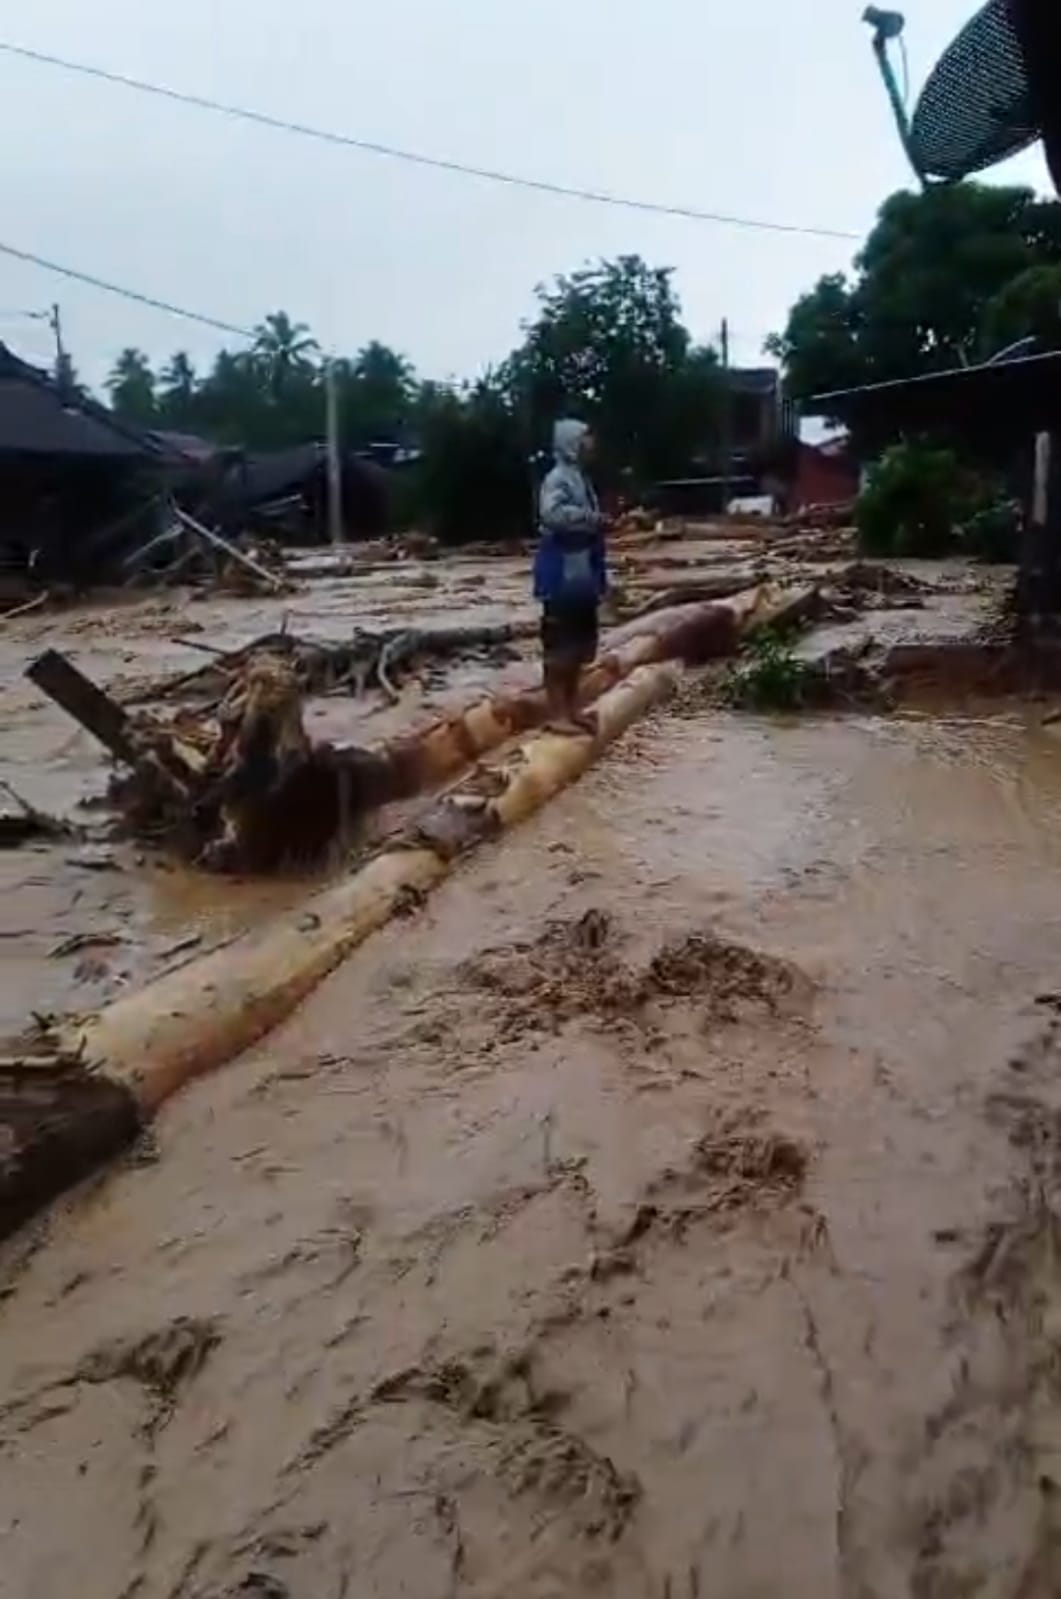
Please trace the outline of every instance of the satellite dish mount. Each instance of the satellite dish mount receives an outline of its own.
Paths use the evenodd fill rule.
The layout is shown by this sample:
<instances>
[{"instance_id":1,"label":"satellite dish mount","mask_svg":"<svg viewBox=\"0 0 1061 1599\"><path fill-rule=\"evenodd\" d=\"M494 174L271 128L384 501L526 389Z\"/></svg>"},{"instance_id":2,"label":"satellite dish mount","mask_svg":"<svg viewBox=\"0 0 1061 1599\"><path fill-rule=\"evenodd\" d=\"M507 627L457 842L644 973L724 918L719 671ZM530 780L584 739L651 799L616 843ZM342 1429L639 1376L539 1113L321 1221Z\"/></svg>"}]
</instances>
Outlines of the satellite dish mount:
<instances>
[{"instance_id":1,"label":"satellite dish mount","mask_svg":"<svg viewBox=\"0 0 1061 1599\"><path fill-rule=\"evenodd\" d=\"M868 5L863 14L863 20L873 31L872 45L892 109L903 148L920 181L924 181L914 156L911 141L911 126L904 95L901 91L889 50L891 44L902 39L905 27L905 18L901 13Z\"/></svg>"}]
</instances>

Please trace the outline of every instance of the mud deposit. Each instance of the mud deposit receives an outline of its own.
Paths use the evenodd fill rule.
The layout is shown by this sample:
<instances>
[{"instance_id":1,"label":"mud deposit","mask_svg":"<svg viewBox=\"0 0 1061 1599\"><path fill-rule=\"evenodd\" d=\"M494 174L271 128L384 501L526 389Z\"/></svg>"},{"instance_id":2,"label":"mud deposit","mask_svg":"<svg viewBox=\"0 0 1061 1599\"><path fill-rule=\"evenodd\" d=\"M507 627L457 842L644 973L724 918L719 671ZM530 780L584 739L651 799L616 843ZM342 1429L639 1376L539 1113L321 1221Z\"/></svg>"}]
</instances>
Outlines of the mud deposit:
<instances>
[{"instance_id":1,"label":"mud deposit","mask_svg":"<svg viewBox=\"0 0 1061 1599\"><path fill-rule=\"evenodd\" d=\"M13 1599L230 1599L388 1599L756 1596L1043 1599L1061 1592L1061 1441L1056 1350L1061 1313L1061 747L1031 713L999 706L979 716L813 719L657 718L523 829L464 864L419 913L387 928L257 1051L173 1101L156 1126L156 1145L69 1198L7 1250L0 1292L0 1593Z\"/></svg>"}]
</instances>

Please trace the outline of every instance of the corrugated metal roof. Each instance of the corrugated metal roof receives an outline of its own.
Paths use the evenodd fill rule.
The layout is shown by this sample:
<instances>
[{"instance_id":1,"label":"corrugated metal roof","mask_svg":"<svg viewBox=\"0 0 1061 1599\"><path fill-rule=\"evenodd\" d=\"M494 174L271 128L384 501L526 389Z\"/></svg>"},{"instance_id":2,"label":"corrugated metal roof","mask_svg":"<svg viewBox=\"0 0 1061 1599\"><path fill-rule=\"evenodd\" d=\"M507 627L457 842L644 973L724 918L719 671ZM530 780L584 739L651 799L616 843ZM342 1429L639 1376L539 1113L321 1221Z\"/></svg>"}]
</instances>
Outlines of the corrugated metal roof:
<instances>
[{"instance_id":1,"label":"corrugated metal roof","mask_svg":"<svg viewBox=\"0 0 1061 1599\"><path fill-rule=\"evenodd\" d=\"M1061 419L1061 351L1050 352L991 362L815 396L803 404L804 413L839 419L850 425L893 425L903 429L957 427L969 423L984 427L998 437L1019 435L1041 426L1056 427Z\"/></svg>"},{"instance_id":2,"label":"corrugated metal roof","mask_svg":"<svg viewBox=\"0 0 1061 1599\"><path fill-rule=\"evenodd\" d=\"M0 454L57 456L120 460L154 457L160 452L146 437L122 423L98 403L78 395L64 395L52 379L17 358L0 343Z\"/></svg>"}]
</instances>

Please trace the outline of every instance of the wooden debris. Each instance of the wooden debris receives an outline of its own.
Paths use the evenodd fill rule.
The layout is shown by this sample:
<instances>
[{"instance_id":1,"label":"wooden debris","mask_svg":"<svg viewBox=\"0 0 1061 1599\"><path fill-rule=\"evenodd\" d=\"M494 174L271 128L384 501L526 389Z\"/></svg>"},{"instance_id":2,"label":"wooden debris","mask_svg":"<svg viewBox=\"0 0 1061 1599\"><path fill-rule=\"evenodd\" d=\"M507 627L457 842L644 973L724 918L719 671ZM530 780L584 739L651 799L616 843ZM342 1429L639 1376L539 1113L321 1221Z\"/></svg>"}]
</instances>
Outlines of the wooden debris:
<instances>
[{"instance_id":1,"label":"wooden debris","mask_svg":"<svg viewBox=\"0 0 1061 1599\"><path fill-rule=\"evenodd\" d=\"M320 695L343 692L360 696L376 686L392 697L396 694L396 677L420 662L455 656L510 651L514 643L537 632L536 621L487 626L425 629L398 629L380 632L356 629L349 640L338 642L317 641L283 631L264 634L232 652L218 652L211 662L167 682L148 686L128 703L141 703L162 698L219 700L235 688L257 660L278 659L291 668L304 695Z\"/></svg>"},{"instance_id":2,"label":"wooden debris","mask_svg":"<svg viewBox=\"0 0 1061 1599\"><path fill-rule=\"evenodd\" d=\"M152 714L131 715L52 651L46 671L38 661L29 674L116 755L125 769L112 785L112 794L132 835L162 844L185 858L220 872L265 872L317 863L354 840L366 811L439 787L505 741L541 724L547 710L541 690L485 698L465 711L374 749L311 743L302 722L305 690L348 679L367 665L382 681L421 651L426 637L434 650L509 642L513 628L460 629L417 632L367 636L371 646L320 646L281 632L203 667L190 678L217 697L201 710L180 709L165 723ZM610 634L606 653L583 678L582 693L587 701L606 693L641 666L670 660L696 664L735 653L742 636L759 626L797 620L816 603L817 590L776 590L760 585L715 602L690 602L641 617ZM471 819L447 813L446 826L457 841Z\"/></svg>"},{"instance_id":3,"label":"wooden debris","mask_svg":"<svg viewBox=\"0 0 1061 1599\"><path fill-rule=\"evenodd\" d=\"M129 761L136 759L129 718L121 707L58 651L51 648L30 664L25 675L99 741L116 760Z\"/></svg>"},{"instance_id":4,"label":"wooden debris","mask_svg":"<svg viewBox=\"0 0 1061 1599\"><path fill-rule=\"evenodd\" d=\"M141 1127L141 1115L134 1095L125 1085L89 1071L78 1053L71 1055L53 1051L43 1053L28 1052L0 1061L0 1239L8 1236L32 1213L132 1143Z\"/></svg>"},{"instance_id":5,"label":"wooden debris","mask_svg":"<svg viewBox=\"0 0 1061 1599\"><path fill-rule=\"evenodd\" d=\"M215 531L208 528L174 503L173 509L178 522L197 540L226 557L228 562L250 574L259 586L275 592L285 592L289 586L285 579L270 571Z\"/></svg>"},{"instance_id":6,"label":"wooden debris","mask_svg":"<svg viewBox=\"0 0 1061 1599\"><path fill-rule=\"evenodd\" d=\"M70 935L55 945L49 952L50 958L64 958L87 949L118 946L124 942L122 933L105 931L93 932L89 931Z\"/></svg>"},{"instance_id":7,"label":"wooden debris","mask_svg":"<svg viewBox=\"0 0 1061 1599\"><path fill-rule=\"evenodd\" d=\"M0 848L15 848L39 838L65 838L71 836L74 831L68 823L45 814L32 805L7 782L0 778L0 791L8 795L16 807L16 814L0 814Z\"/></svg>"}]
</instances>

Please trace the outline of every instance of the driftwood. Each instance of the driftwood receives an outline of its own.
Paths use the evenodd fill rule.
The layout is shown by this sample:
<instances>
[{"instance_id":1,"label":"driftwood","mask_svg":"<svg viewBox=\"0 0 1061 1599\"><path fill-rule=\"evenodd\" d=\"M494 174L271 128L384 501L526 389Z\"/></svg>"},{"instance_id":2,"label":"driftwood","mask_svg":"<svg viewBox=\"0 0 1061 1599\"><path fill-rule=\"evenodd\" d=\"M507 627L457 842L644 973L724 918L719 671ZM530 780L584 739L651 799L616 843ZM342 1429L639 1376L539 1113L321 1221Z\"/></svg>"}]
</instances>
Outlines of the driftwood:
<instances>
[{"instance_id":1,"label":"driftwood","mask_svg":"<svg viewBox=\"0 0 1061 1599\"><path fill-rule=\"evenodd\" d=\"M269 571L215 531L207 528L175 503L172 509L179 523L197 540L224 555L228 561L245 570L261 585L276 592L283 592L289 587L284 579Z\"/></svg>"},{"instance_id":2,"label":"driftwood","mask_svg":"<svg viewBox=\"0 0 1061 1599\"><path fill-rule=\"evenodd\" d=\"M318 859L332 842L347 835L351 820L387 796L388 767L376 756L356 749L338 750L327 744L312 747L302 725L302 696L293 672L275 658L258 661L212 719L185 715L166 727L148 716L133 717L57 652L51 651L30 666L26 674L102 744L124 769L112 785L112 795L133 835L167 843L177 853L214 869L268 871L288 862Z\"/></svg>"},{"instance_id":3,"label":"driftwood","mask_svg":"<svg viewBox=\"0 0 1061 1599\"><path fill-rule=\"evenodd\" d=\"M416 904L445 876L453 860L484 839L525 819L590 766L598 751L614 741L643 712L670 692L676 678L672 667L646 667L602 697L597 706L597 739L540 733L494 767L430 807L423 818L360 871L275 922L189 964L114 1003L89 1021L67 1024L57 1031L60 1046L79 1051L108 1077L130 1088L143 1112L148 1115L188 1080L227 1062L284 1019L357 945L398 911Z\"/></svg>"},{"instance_id":4,"label":"driftwood","mask_svg":"<svg viewBox=\"0 0 1061 1599\"><path fill-rule=\"evenodd\" d=\"M233 686L207 713L181 710L165 725L150 714L130 715L59 656L29 669L35 680L98 738L126 769L111 790L132 834L162 843L185 858L215 870L263 872L312 862L351 842L366 811L431 790L455 778L484 755L544 722L547 706L541 690L486 697L463 712L371 749L310 743L302 722L303 685L335 662L330 653L322 660L296 640L286 660L271 650L243 657L236 672L215 661L202 670L208 675L219 669ZM583 702L595 701L642 666L670 660L696 664L735 653L743 634L765 623L802 616L814 601L815 590L777 591L766 586L750 589L715 603L689 603L645 616L611 633L604 656L582 677ZM481 629L476 637L497 639L497 630ZM467 641L469 630L454 630L450 637Z\"/></svg>"},{"instance_id":5,"label":"driftwood","mask_svg":"<svg viewBox=\"0 0 1061 1599\"><path fill-rule=\"evenodd\" d=\"M15 813L0 813L0 848L15 848L34 839L70 837L74 830L68 824L37 809L4 780L0 779L0 793L6 794L15 806Z\"/></svg>"},{"instance_id":6,"label":"driftwood","mask_svg":"<svg viewBox=\"0 0 1061 1599\"><path fill-rule=\"evenodd\" d=\"M127 703L134 704L164 698L219 700L233 689L255 663L264 659L281 660L292 669L302 691L309 696L343 692L360 695L377 686L392 698L397 697L396 677L419 662L458 655L503 650L536 632L537 623L527 622L488 626L426 629L405 628L376 632L357 628L348 641L328 642L303 638L285 631L265 634L232 652L211 651L217 657L208 664L163 683L148 686Z\"/></svg>"},{"instance_id":7,"label":"driftwood","mask_svg":"<svg viewBox=\"0 0 1061 1599\"><path fill-rule=\"evenodd\" d=\"M104 1075L91 1072L77 1056L41 1055L30 1052L0 1060L0 1240L10 1234L25 1220L55 1196L122 1151L136 1137L141 1125L141 1112L129 1087Z\"/></svg>"},{"instance_id":8,"label":"driftwood","mask_svg":"<svg viewBox=\"0 0 1061 1599\"><path fill-rule=\"evenodd\" d=\"M635 579L630 584L633 607L625 620L634 621L641 617L685 603L704 602L725 598L749 589L763 580L765 573L749 567L721 572L708 577L673 580L660 583Z\"/></svg>"}]
</instances>

